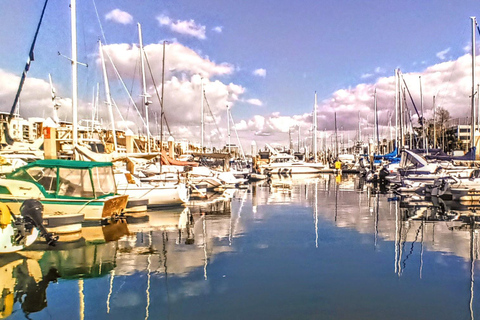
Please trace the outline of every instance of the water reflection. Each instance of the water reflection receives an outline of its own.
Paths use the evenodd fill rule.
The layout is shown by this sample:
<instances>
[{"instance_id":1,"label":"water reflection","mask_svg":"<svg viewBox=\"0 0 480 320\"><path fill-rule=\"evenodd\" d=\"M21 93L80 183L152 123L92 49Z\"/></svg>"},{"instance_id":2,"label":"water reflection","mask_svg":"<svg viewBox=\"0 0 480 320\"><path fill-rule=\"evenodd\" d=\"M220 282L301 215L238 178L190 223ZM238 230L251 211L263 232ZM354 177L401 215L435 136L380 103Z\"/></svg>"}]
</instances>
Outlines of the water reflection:
<instances>
[{"instance_id":1,"label":"water reflection","mask_svg":"<svg viewBox=\"0 0 480 320\"><path fill-rule=\"evenodd\" d=\"M20 309L27 318L32 313L38 312L47 307L47 289L50 283L55 283L60 279L73 279L102 277L115 268L116 245L113 241L128 234L128 228L126 222L121 220L106 226L99 226L83 228L81 236L76 235L77 240L59 242L56 247L52 247L45 243L39 242L18 253L0 256L0 290L1 294L0 309L2 318L11 315L14 310L14 305L18 304Z\"/></svg>"},{"instance_id":2,"label":"water reflection","mask_svg":"<svg viewBox=\"0 0 480 320\"><path fill-rule=\"evenodd\" d=\"M296 318L328 311L332 318L342 318L335 310L346 310L343 318L405 318L405 314L397 311L415 303L420 296L429 300L434 309L443 309L441 299L451 294L437 285L444 282L456 300L455 314L468 315L473 319L475 311L475 271L478 249L477 213L480 204L452 202L435 199L395 197L380 185L372 185L355 175L327 175L275 177L270 180L252 183L248 189L230 190L222 194L213 194L206 200L193 200L186 207L148 212L149 221L84 229L80 235L49 250L43 242L14 255L0 256L2 297L0 307L3 317L10 315L14 318L37 313L39 318L61 318L66 308L83 318L121 317L126 318L198 318L221 319L233 314L239 318L248 318L260 312L272 317ZM288 299L289 304L279 303Z\"/></svg>"}]
</instances>

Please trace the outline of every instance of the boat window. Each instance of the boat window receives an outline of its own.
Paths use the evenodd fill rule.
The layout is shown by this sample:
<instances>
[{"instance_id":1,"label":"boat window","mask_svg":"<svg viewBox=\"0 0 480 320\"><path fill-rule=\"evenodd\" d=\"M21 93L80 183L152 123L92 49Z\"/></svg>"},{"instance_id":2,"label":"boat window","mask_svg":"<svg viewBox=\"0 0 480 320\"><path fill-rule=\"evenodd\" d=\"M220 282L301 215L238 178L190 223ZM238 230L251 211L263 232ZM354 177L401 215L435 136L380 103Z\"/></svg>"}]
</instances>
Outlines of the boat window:
<instances>
[{"instance_id":1,"label":"boat window","mask_svg":"<svg viewBox=\"0 0 480 320\"><path fill-rule=\"evenodd\" d=\"M59 173L60 184L58 190L58 195L61 196L79 197L88 198L93 198L94 196L92 185L90 177L89 170L87 169L63 168L60 168Z\"/></svg>"},{"instance_id":2,"label":"boat window","mask_svg":"<svg viewBox=\"0 0 480 320\"><path fill-rule=\"evenodd\" d=\"M474 170L471 174L471 178L473 179L477 179L480 178L480 170L478 169Z\"/></svg>"},{"instance_id":3,"label":"boat window","mask_svg":"<svg viewBox=\"0 0 480 320\"><path fill-rule=\"evenodd\" d=\"M416 158L406 152L404 155L404 157L402 157L402 167L405 168L416 168L421 167L421 165Z\"/></svg>"},{"instance_id":4,"label":"boat window","mask_svg":"<svg viewBox=\"0 0 480 320\"><path fill-rule=\"evenodd\" d=\"M98 197L109 194L113 194L116 193L116 186L114 177L112 167L93 167L92 170L92 175L95 193L95 196Z\"/></svg>"},{"instance_id":5,"label":"boat window","mask_svg":"<svg viewBox=\"0 0 480 320\"><path fill-rule=\"evenodd\" d=\"M33 167L28 169L27 168L27 172L32 179L36 182L43 186L47 193L55 193L57 186L57 172L56 168Z\"/></svg>"}]
</instances>

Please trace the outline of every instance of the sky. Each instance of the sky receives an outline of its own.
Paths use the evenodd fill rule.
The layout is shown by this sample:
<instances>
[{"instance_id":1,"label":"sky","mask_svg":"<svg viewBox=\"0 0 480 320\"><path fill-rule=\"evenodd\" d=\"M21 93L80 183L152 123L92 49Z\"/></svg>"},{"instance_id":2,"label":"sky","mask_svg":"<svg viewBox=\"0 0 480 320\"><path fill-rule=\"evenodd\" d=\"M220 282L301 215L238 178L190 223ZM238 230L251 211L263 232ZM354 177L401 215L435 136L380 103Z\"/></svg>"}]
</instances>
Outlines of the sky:
<instances>
[{"instance_id":1,"label":"sky","mask_svg":"<svg viewBox=\"0 0 480 320\"><path fill-rule=\"evenodd\" d=\"M319 145L331 139L335 121L344 141L353 141L358 138L359 126L364 140L372 136L374 117L374 92L376 88L380 134L387 138L390 133L389 124L395 124L395 69L400 68L418 109L421 105L425 118L431 119L433 115L433 96L437 106L447 109L453 118L469 116L472 81L471 36L471 16L480 15L480 3L476 1L429 0L415 1L304 0L300 1L274 0L239 1L223 0L147 0L135 1L113 0L77 1L77 43L78 61L87 65L78 65L79 120L91 119L97 104L99 121L106 127L112 126L108 115L98 40L102 41L111 95L114 105L115 128L129 129L137 133L145 133L142 77L137 23L141 25L146 61L146 89L150 101L149 110L150 130L153 135L158 135L163 73L164 77L164 111L170 133L177 141L201 142L201 84L204 88L205 146L221 147L228 141L227 106L230 110L239 141L231 130L231 143L240 143L248 154L254 141L259 149L267 143L289 145L289 131L294 143L311 145L314 98L317 92ZM35 58L31 65L20 99L20 116L25 117L50 117L53 113L49 73L60 107L59 113L62 120L72 120L71 101L72 93L70 8L68 0L49 0L34 52ZM10 111L40 16L44 0L0 0L0 7L0 111ZM165 41L165 71L161 68ZM414 125L418 118L410 104Z\"/></svg>"}]
</instances>

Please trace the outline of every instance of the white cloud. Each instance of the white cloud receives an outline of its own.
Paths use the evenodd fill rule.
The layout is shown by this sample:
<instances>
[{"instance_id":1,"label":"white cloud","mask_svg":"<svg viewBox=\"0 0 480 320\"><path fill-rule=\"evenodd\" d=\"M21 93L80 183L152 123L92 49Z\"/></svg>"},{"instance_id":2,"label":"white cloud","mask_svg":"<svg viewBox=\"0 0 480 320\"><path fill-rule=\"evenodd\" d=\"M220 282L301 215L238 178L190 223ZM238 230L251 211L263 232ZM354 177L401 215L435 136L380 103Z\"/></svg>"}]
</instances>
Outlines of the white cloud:
<instances>
[{"instance_id":1,"label":"white cloud","mask_svg":"<svg viewBox=\"0 0 480 320\"><path fill-rule=\"evenodd\" d=\"M184 74L189 77L193 75L198 74L205 78L209 78L215 76L231 75L235 70L234 66L228 63L216 63L205 57L200 56L198 53L189 48L184 46L179 43L167 43L165 49L166 76L169 77L173 74L180 75ZM131 72L131 66L136 64L139 56L139 50L136 45L122 44L113 44L104 47L104 49L113 58L118 68L122 68L126 69L121 71L122 76ZM163 44L160 43L156 44L150 44L143 47L150 62L153 74L158 75L162 74Z\"/></svg>"},{"instance_id":2,"label":"white cloud","mask_svg":"<svg viewBox=\"0 0 480 320\"><path fill-rule=\"evenodd\" d=\"M439 58L441 60L445 60L446 58L447 53L452 49L450 48L448 48L444 50L439 52L436 54L437 58Z\"/></svg>"},{"instance_id":3,"label":"white cloud","mask_svg":"<svg viewBox=\"0 0 480 320\"><path fill-rule=\"evenodd\" d=\"M331 138L334 127L335 112L337 120L337 128L342 128L351 140L355 138L360 120L362 133L364 138L372 134L374 119L373 115L374 101L373 95L375 87L377 91L377 102L380 130L380 134L385 137L389 137L389 120L395 126L395 79L393 75L388 77L380 77L373 83L361 83L354 87L346 89L340 89L332 93L331 97L319 103L318 112L318 133ZM423 106L425 119L431 119L433 114L433 96L436 95L436 105L448 110L452 118L460 118L470 114L471 75L469 71L471 67L471 56L467 54L454 61L447 61L429 67L418 73L405 73L404 77L418 109L420 105L419 75L421 76L424 101ZM262 142L278 142L288 146L288 128L298 125L305 139L309 137L312 121L312 113L289 116L273 113L266 115L256 115L239 123L237 130L249 132L248 136L250 140L256 140L259 146ZM413 124L417 125L418 117L409 98L406 106L412 112ZM243 146L248 146L249 141L247 138Z\"/></svg>"},{"instance_id":4,"label":"white cloud","mask_svg":"<svg viewBox=\"0 0 480 320\"><path fill-rule=\"evenodd\" d=\"M223 26L217 26L211 29L213 30L213 31L218 33L222 33L223 31Z\"/></svg>"},{"instance_id":5,"label":"white cloud","mask_svg":"<svg viewBox=\"0 0 480 320\"><path fill-rule=\"evenodd\" d=\"M208 134L205 141L221 141L221 135L226 136L226 106L234 106L244 93L245 88L234 83L224 82L217 78L228 75L234 72L234 67L227 63L216 63L188 48L178 43L167 43L165 49L165 79L164 98L165 114L170 128L176 139L189 139L197 142L200 130L200 108L202 100L201 92L202 82L206 98L204 102L205 112L205 118ZM104 46L105 51L111 57L124 80L129 83L136 79L134 83L138 84L131 94L140 107L141 93L139 74L133 74L134 70L133 66L138 62L139 49L136 45L120 44ZM149 71L147 75L147 90L153 103L149 107L151 120L155 119L155 112L159 112L160 108L158 96L161 91L161 83L163 52L163 44L149 44L144 47L149 63L151 71L155 78L156 92ZM123 106L123 116L127 117L125 110L130 103L126 99L126 95L122 88L122 94L116 97L117 105ZM137 122L137 131L141 126L141 122L137 112L131 107L127 119ZM114 75L110 70L110 82L113 88L119 87ZM156 134L157 128L152 120L150 128L152 133ZM217 126L221 128L220 133L216 130ZM213 128L216 131L210 134ZM211 113L215 116L212 119ZM110 65L106 66L111 69Z\"/></svg>"},{"instance_id":6,"label":"white cloud","mask_svg":"<svg viewBox=\"0 0 480 320\"><path fill-rule=\"evenodd\" d=\"M162 15L157 17L157 21L163 26L167 26L173 31L181 34L186 35L192 36L202 40L206 38L206 26L196 24L193 19L189 20L178 20L174 21L170 18L166 16Z\"/></svg>"},{"instance_id":7,"label":"white cloud","mask_svg":"<svg viewBox=\"0 0 480 320\"><path fill-rule=\"evenodd\" d=\"M118 23L123 24L131 24L133 21L133 16L128 13L119 9L114 9L105 15L105 19L107 20L111 20Z\"/></svg>"},{"instance_id":8,"label":"white cloud","mask_svg":"<svg viewBox=\"0 0 480 320\"><path fill-rule=\"evenodd\" d=\"M362 74L361 77L361 79L367 79L373 77L373 74L369 73L365 73L367 74Z\"/></svg>"},{"instance_id":9,"label":"white cloud","mask_svg":"<svg viewBox=\"0 0 480 320\"><path fill-rule=\"evenodd\" d=\"M27 77L25 81L19 101L20 116L25 118L37 116L53 117L53 104L51 98L51 88L49 82L46 80L28 77ZM20 77L4 71L0 69L0 85L3 89L0 93L0 105L4 106L3 110L9 112L20 82ZM58 98L57 102L61 105L59 112L60 119L65 119L67 115L71 116L71 99L66 99Z\"/></svg>"},{"instance_id":10,"label":"white cloud","mask_svg":"<svg viewBox=\"0 0 480 320\"><path fill-rule=\"evenodd\" d=\"M361 75L361 79L368 79L374 77L376 75L384 74L386 72L384 68L378 67L376 67L373 73L366 73Z\"/></svg>"},{"instance_id":11,"label":"white cloud","mask_svg":"<svg viewBox=\"0 0 480 320\"><path fill-rule=\"evenodd\" d=\"M246 100L246 102L252 105L258 106L262 106L263 104L261 100L257 99L253 98L255 99L250 99Z\"/></svg>"},{"instance_id":12,"label":"white cloud","mask_svg":"<svg viewBox=\"0 0 480 320\"><path fill-rule=\"evenodd\" d=\"M255 76L264 77L265 79L266 75L266 70L262 68L260 68L255 70L254 69L253 73Z\"/></svg>"},{"instance_id":13,"label":"white cloud","mask_svg":"<svg viewBox=\"0 0 480 320\"><path fill-rule=\"evenodd\" d=\"M226 105L231 106L233 111L238 107L238 102L255 102L256 99L244 99L245 88L238 84L222 80L235 72L235 67L227 62L217 63L178 43L168 43L166 47L166 65L164 99L166 117L171 131L176 139L185 139L198 142L200 128L201 82L203 81L206 98L205 109L207 142L217 146L225 144L226 118ZM335 112L337 116L337 126L350 134L350 139L354 138L360 120L363 136L371 135L374 121L373 112L373 90L377 88L377 102L381 135L386 137L388 130L388 119L395 125L395 79L392 75L356 85L352 88L340 89L332 93L329 98L319 102L318 113L318 132L330 137L328 132L333 130ZM468 53L454 61L445 61L429 67L418 73L405 73L404 77L418 108L420 104L419 76L421 75L424 101L424 114L427 119L431 119L433 112L433 95L436 95L436 105L448 110L452 118L464 117L470 114L471 58ZM236 118L236 127L245 150L249 150L250 143L255 140L260 149L263 143L275 143L288 144L288 129L299 126L302 138L309 140L311 135L312 113L307 109L304 114L288 115L275 112L258 114L248 118ZM48 80L28 77L20 101L20 112L23 117L52 115L52 105ZM139 55L138 46L126 44L105 45L105 51L112 57L117 68L126 82L136 84L131 94L141 110L141 91L138 70L134 71ZM110 65L108 66L113 94L127 125L133 130L142 131L141 122L122 89L120 90ZM0 70L0 102L6 112L10 107L20 80L19 76ZM151 70L155 77L158 92L161 92L162 55L163 49L162 44L148 44L145 48ZM150 119L154 120L160 109L158 99L149 73L147 79L148 91L153 102L150 106ZM60 118L71 120L71 99L61 99ZM90 116L89 98L87 102L80 101L79 119ZM70 97L70 92L61 93L68 89L57 87L58 96ZM406 101L415 121L417 117L410 101ZM151 128L152 134L157 134L157 128L152 120ZM105 126L108 122L106 114L101 114ZM216 119L211 118L209 108L213 114ZM130 104L130 112L125 111Z\"/></svg>"}]
</instances>

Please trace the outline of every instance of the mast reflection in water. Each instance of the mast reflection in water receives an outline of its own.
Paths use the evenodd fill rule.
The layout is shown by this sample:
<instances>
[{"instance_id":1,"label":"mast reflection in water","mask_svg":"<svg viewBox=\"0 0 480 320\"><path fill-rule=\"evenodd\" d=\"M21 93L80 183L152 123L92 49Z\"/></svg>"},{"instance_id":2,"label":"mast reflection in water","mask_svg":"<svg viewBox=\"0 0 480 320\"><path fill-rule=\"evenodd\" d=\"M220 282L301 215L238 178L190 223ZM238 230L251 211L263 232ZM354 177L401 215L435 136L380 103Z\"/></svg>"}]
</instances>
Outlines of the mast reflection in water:
<instances>
[{"instance_id":1,"label":"mast reflection in water","mask_svg":"<svg viewBox=\"0 0 480 320\"><path fill-rule=\"evenodd\" d=\"M0 315L13 319L61 319L68 315L73 319L103 319L110 318L133 319L364 319L474 319L478 311L478 289L475 285L479 244L476 213L480 207L478 203L462 203L411 197L405 198L389 194L385 186L366 185L358 176L311 175L302 177L274 176L269 180L251 184L248 189L230 190L224 194L211 195L208 200L193 200L186 207L149 213L149 222L85 228L77 239L61 242L57 247L46 250L46 246L38 244L16 254L0 256L1 276Z\"/></svg>"}]
</instances>

